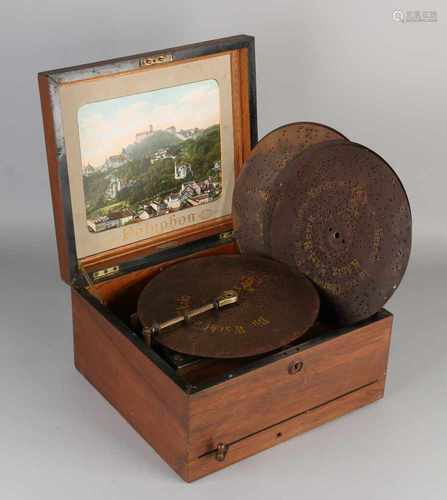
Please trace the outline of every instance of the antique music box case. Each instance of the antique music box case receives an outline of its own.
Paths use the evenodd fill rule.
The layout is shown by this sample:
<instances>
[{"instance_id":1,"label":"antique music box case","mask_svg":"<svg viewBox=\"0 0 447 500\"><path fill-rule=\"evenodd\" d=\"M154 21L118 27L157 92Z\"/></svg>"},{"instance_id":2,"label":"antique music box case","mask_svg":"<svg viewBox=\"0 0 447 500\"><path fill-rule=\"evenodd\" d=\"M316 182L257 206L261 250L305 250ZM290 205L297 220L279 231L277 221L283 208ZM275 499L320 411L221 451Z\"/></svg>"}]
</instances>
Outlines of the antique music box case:
<instances>
[{"instance_id":1,"label":"antique music box case","mask_svg":"<svg viewBox=\"0 0 447 500\"><path fill-rule=\"evenodd\" d=\"M254 37L242 35L91 64L39 73L39 81L61 277L71 288L73 318L75 366L184 480L193 481L383 397L393 315L384 310L354 327L340 329L318 323L302 340L262 356L229 360L196 359L145 344L134 321L138 296L150 279L172 264L199 256L237 253L232 236L231 200L234 183L257 137Z\"/></svg>"}]
</instances>

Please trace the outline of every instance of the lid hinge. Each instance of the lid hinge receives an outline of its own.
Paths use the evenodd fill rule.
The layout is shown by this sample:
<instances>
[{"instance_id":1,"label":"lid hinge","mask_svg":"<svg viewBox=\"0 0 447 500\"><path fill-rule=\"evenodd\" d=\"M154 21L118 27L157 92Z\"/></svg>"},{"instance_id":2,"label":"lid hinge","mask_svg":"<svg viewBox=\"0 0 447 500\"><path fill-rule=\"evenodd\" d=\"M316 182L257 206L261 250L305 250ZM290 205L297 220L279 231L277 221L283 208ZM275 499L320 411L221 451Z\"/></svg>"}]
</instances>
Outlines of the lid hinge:
<instances>
[{"instance_id":1,"label":"lid hinge","mask_svg":"<svg viewBox=\"0 0 447 500\"><path fill-rule=\"evenodd\" d=\"M80 262L78 265L79 270L87 285L87 287L92 288L90 289L94 288L94 285L92 280L89 274L85 268Z\"/></svg>"},{"instance_id":2,"label":"lid hinge","mask_svg":"<svg viewBox=\"0 0 447 500\"><path fill-rule=\"evenodd\" d=\"M93 282L98 282L96 281L102 280L116 274L120 271L120 266L116 265L117 266L113 266L93 272Z\"/></svg>"},{"instance_id":3,"label":"lid hinge","mask_svg":"<svg viewBox=\"0 0 447 500\"><path fill-rule=\"evenodd\" d=\"M228 230L230 231L226 231L219 234L219 240L222 241L228 241L232 240L234 235L234 231L232 230Z\"/></svg>"},{"instance_id":4,"label":"lid hinge","mask_svg":"<svg viewBox=\"0 0 447 500\"><path fill-rule=\"evenodd\" d=\"M93 280L89 273L81 263L79 263L78 266L82 276L84 279L89 292L101 303L105 305L105 301L101 296L95 286L95 282L99 279L106 277L119 271L119 266L115 266L103 270L97 271L93 273Z\"/></svg>"}]
</instances>

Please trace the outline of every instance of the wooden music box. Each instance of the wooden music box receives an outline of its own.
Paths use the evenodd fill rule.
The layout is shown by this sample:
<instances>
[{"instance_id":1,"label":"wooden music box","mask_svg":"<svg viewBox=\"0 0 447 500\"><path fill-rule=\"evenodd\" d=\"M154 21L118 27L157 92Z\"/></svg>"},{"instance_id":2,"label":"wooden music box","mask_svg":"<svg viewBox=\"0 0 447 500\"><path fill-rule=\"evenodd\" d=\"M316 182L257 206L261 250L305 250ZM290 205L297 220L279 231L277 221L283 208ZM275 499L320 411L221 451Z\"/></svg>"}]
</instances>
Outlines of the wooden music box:
<instances>
[{"instance_id":1,"label":"wooden music box","mask_svg":"<svg viewBox=\"0 0 447 500\"><path fill-rule=\"evenodd\" d=\"M101 62L39 73L39 80L61 277L71 288L73 316L75 366L184 480L193 481L383 397L393 315L383 310L368 320L349 328L335 328L318 322L301 339L265 354L234 359L214 359L186 355L144 341L136 316L138 297L148 282L170 265L199 256L212 256L238 253L232 234L232 194L236 178L257 139L254 37L243 35ZM168 297L176 291L167 289L162 292Z\"/></svg>"}]
</instances>

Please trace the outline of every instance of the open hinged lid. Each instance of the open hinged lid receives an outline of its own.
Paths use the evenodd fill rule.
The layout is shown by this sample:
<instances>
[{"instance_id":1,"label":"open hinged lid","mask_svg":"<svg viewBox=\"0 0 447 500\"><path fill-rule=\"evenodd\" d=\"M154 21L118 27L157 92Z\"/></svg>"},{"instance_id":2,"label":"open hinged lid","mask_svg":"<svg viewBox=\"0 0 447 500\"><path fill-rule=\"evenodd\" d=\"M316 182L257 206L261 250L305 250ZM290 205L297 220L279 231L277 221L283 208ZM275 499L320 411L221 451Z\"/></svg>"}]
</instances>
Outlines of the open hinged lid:
<instances>
[{"instance_id":1,"label":"open hinged lid","mask_svg":"<svg viewBox=\"0 0 447 500\"><path fill-rule=\"evenodd\" d=\"M95 280L131 270L151 260L160 262L216 244L232 227L231 208L234 183L244 161L257 139L254 37L242 35L80 66L39 73L39 80L61 276L68 283L79 283L85 273Z\"/></svg>"}]
</instances>

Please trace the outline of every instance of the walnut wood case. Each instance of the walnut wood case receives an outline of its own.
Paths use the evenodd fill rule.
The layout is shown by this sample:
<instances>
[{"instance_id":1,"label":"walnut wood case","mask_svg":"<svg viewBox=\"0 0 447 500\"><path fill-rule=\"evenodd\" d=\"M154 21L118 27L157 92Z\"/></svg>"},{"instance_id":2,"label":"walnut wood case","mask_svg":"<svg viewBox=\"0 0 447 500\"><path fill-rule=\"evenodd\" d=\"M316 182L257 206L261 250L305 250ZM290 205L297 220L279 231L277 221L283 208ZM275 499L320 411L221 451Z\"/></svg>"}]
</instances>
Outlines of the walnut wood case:
<instances>
[{"instance_id":1,"label":"walnut wood case","mask_svg":"<svg viewBox=\"0 0 447 500\"><path fill-rule=\"evenodd\" d=\"M350 328L335 329L328 325L317 325L299 342L269 354L247 359L226 361L203 360L199 363L175 366L157 349L148 347L131 326L131 316L134 311L138 295L151 277L180 260L202 256L237 252L231 233L231 218L183 230L172 238L145 241L81 260L76 257L65 159L58 150L54 119L53 86L66 69L40 73L39 79L61 275L71 288L73 317L75 366L184 480L192 481L381 398L384 390L393 315L383 310L367 321ZM257 140L254 41L252 37L242 35L228 38L68 69L75 72L98 68L109 68L123 61L137 67L142 58L153 60L170 53L178 62L222 52L231 53L236 175Z\"/></svg>"}]
</instances>

